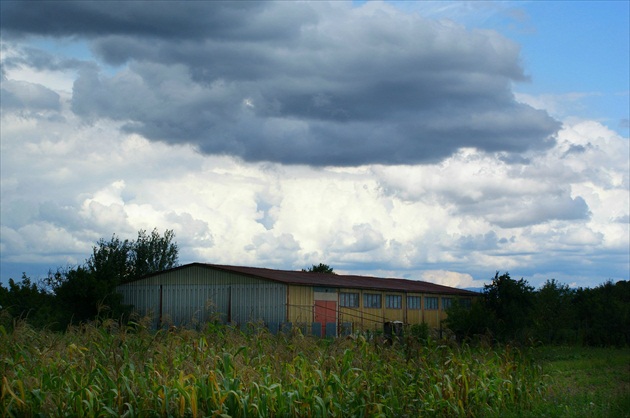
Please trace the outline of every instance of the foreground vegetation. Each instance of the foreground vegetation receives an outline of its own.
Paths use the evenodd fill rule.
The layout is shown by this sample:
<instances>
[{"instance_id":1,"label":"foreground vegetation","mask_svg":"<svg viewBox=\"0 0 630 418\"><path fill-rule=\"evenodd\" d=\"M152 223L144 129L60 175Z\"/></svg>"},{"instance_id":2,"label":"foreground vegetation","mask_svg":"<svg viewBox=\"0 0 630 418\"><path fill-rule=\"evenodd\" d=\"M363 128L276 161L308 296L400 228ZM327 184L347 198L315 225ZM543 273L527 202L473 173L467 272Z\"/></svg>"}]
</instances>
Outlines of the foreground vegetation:
<instances>
[{"instance_id":1,"label":"foreground vegetation","mask_svg":"<svg viewBox=\"0 0 630 418\"><path fill-rule=\"evenodd\" d=\"M388 345L377 339L369 340L363 337L325 340L302 336L298 333L273 335L262 328L253 327L245 331L211 324L203 331L179 329L152 331L137 322L123 328L109 320L102 323L72 327L65 333L36 330L24 322L17 323L9 333L0 326L0 408L3 417L56 416L98 417L113 416L142 417L174 416L183 417L220 416L251 417L288 416L400 416L630 417L630 350L610 348L544 347L518 349L510 346L476 348L416 340L410 337L400 343Z\"/></svg>"},{"instance_id":2,"label":"foreground vegetation","mask_svg":"<svg viewBox=\"0 0 630 418\"><path fill-rule=\"evenodd\" d=\"M533 352L536 363L541 364L548 379L548 393L545 401L532 408L532 416L591 418L596 417L606 417L617 418L630 417L630 350L626 348L596 348L556 346L557 347L540 347Z\"/></svg>"},{"instance_id":3,"label":"foreground vegetation","mask_svg":"<svg viewBox=\"0 0 630 418\"><path fill-rule=\"evenodd\" d=\"M4 416L126 416L131 417L176 416L262 416L499 416L505 411L529 411L549 393L542 370L533 362L531 356L515 348L481 349L409 341L391 346L362 337L328 340L321 340L299 335L272 335L263 329L252 329L246 332L226 327L210 325L205 331L175 330L153 332L139 324L120 328L111 320L98 325L81 325L62 334L34 329L22 322L0 336L0 370L3 376L0 403Z\"/></svg>"},{"instance_id":4,"label":"foreground vegetation","mask_svg":"<svg viewBox=\"0 0 630 418\"><path fill-rule=\"evenodd\" d=\"M161 235L155 230L149 235L139 230L137 241L100 240L85 264L58 270L36 284L24 275L20 284L10 279L8 289L0 285L0 417L59 416L97 417L225 416L248 417L291 416L403 416L630 417L630 281L609 282L592 289L572 289L551 279L537 291L522 279L497 274L470 307L455 302L444 325L461 343L427 341L428 329L418 328L403 341L388 345L376 338L355 337L327 341L299 334L273 335L259 326L241 330L211 323L202 331L177 329L153 331L139 321L123 326L109 318L129 319L132 311L115 291L117 284L177 265L177 247L172 230ZM333 270L321 264L307 271ZM550 346L537 347L540 341Z\"/></svg>"}]
</instances>

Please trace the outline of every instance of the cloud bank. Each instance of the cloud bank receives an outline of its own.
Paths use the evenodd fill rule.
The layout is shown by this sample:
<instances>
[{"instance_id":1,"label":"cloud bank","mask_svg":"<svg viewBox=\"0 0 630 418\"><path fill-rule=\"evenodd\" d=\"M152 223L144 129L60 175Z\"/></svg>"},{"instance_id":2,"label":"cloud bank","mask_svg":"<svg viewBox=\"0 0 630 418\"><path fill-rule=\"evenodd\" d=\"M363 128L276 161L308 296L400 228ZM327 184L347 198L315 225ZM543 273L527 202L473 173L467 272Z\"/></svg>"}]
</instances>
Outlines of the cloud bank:
<instances>
[{"instance_id":1,"label":"cloud bank","mask_svg":"<svg viewBox=\"0 0 630 418\"><path fill-rule=\"evenodd\" d=\"M528 81L519 60L519 46L494 31L470 30L448 21L435 21L376 2L356 7L348 3L177 2L142 3L62 2L23 3L2 2L2 12L0 253L3 279L65 265L83 262L95 241L115 233L132 240L139 229L174 229L181 249L180 262L196 261L300 269L323 261L341 272L421 279L454 286L478 286L498 269L529 278L535 286L552 277L567 283L592 286L609 279L628 279L629 141L598 122L568 118L557 122L535 98L512 93L513 83Z\"/></svg>"},{"instance_id":2,"label":"cloud bank","mask_svg":"<svg viewBox=\"0 0 630 418\"><path fill-rule=\"evenodd\" d=\"M527 80L519 63L519 46L494 31L468 30L451 22L430 21L417 14L407 14L385 4L367 4L357 8L348 3L232 2L161 2L147 8L144 2L123 2L113 8L107 2L44 2L36 8L17 1L2 5L2 33L9 38L41 36L85 38L96 56L107 64L125 67L112 75L100 68L83 66L73 86L72 111L88 120L105 118L121 122L124 131L171 144L190 144L207 155L232 155L246 160L325 166L357 166L367 164L403 164L432 163L449 157L462 148L474 148L481 151L516 153L550 148L560 124L545 112L516 101L511 90L512 83ZM42 54L28 49L20 61L45 66L62 65L42 58Z\"/></svg>"}]
</instances>

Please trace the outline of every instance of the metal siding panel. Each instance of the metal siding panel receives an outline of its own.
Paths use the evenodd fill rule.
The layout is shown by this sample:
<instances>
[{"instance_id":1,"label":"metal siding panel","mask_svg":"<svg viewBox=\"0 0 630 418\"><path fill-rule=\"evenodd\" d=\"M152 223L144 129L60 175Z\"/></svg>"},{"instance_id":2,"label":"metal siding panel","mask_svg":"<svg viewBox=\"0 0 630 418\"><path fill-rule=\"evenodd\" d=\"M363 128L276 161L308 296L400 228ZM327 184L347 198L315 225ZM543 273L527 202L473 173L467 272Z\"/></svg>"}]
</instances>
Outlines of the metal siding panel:
<instances>
[{"instance_id":1,"label":"metal siding panel","mask_svg":"<svg viewBox=\"0 0 630 418\"><path fill-rule=\"evenodd\" d=\"M269 298L266 300L273 301L273 303L268 304L269 316L273 318L277 318L279 321L286 322L288 321L286 307L287 300L286 293L287 295L286 285L280 284L269 284Z\"/></svg>"},{"instance_id":2,"label":"metal siding panel","mask_svg":"<svg viewBox=\"0 0 630 418\"><path fill-rule=\"evenodd\" d=\"M142 315L150 315L156 325L159 313L159 286L163 285L163 311L165 318L170 315L174 323L187 324L219 318L223 322L228 320L230 303L229 297L232 293L232 319L241 323L251 320L262 320L266 322L276 322L311 323L313 319L313 307L314 303L312 286L290 285L252 277L241 274L198 265L193 265L162 273L134 282L119 286L118 291L122 294L124 303L134 305L135 310ZM398 319L402 315L406 322L412 324L427 321L431 327L438 327L440 320L447 315L442 311L424 311L424 299L421 310L407 310L405 294L403 297L403 309L397 310L385 309L385 294L399 292L366 290L353 287L335 289L335 291L353 291L359 293L359 309L339 308L339 321L353 323L357 327L372 328L381 326L378 319ZM363 292L382 294L382 309L363 309ZM420 296L421 293L410 292L406 294ZM443 294L431 294L432 297L441 297Z\"/></svg>"},{"instance_id":3,"label":"metal siding panel","mask_svg":"<svg viewBox=\"0 0 630 418\"><path fill-rule=\"evenodd\" d=\"M236 321L246 322L250 319L258 319L282 322L286 321L286 284L274 283L264 280L198 266L191 266L186 268L177 269L119 286L117 290L122 294L124 303L134 305L134 309L142 315L152 312L156 325L159 314L159 289L162 284L162 305L163 319L177 325L185 325L211 319L227 321L228 316L230 288L232 288L232 312Z\"/></svg>"},{"instance_id":4,"label":"metal siding panel","mask_svg":"<svg viewBox=\"0 0 630 418\"><path fill-rule=\"evenodd\" d=\"M362 314L362 324L364 329L379 330L383 328L384 319L385 293L377 291L369 290L361 292L360 299L359 303ZM376 294L380 295L381 299L381 308L364 308L364 294Z\"/></svg>"},{"instance_id":5,"label":"metal siding panel","mask_svg":"<svg viewBox=\"0 0 630 418\"><path fill-rule=\"evenodd\" d=\"M422 310L420 309L408 309L407 312L407 322L410 324L421 324L422 322Z\"/></svg>"},{"instance_id":6,"label":"metal siding panel","mask_svg":"<svg viewBox=\"0 0 630 418\"><path fill-rule=\"evenodd\" d=\"M394 292L386 292L383 296L384 320L387 321L404 321L404 315L405 301L403 300L406 296L402 293ZM401 308L396 309L394 308L387 308L387 295L401 296Z\"/></svg>"},{"instance_id":7,"label":"metal siding panel","mask_svg":"<svg viewBox=\"0 0 630 418\"><path fill-rule=\"evenodd\" d=\"M119 287L118 290L123 296L123 304L132 305L137 313L142 317L149 316L153 324L157 325L158 308L159 298L159 287L154 285L138 284L128 285L130 286Z\"/></svg>"},{"instance_id":8,"label":"metal siding panel","mask_svg":"<svg viewBox=\"0 0 630 418\"><path fill-rule=\"evenodd\" d=\"M288 295L288 320L293 323L308 324L312 323L313 319L314 294L312 286L289 286Z\"/></svg>"},{"instance_id":9,"label":"metal siding panel","mask_svg":"<svg viewBox=\"0 0 630 418\"><path fill-rule=\"evenodd\" d=\"M206 306L206 297L205 292L203 286L197 285L195 293L196 293L196 305L198 306L198 310L195 314L195 317L198 322L206 322L208 317L208 310Z\"/></svg>"},{"instance_id":10,"label":"metal siding panel","mask_svg":"<svg viewBox=\"0 0 630 418\"><path fill-rule=\"evenodd\" d=\"M452 300L452 296L440 296L439 301L440 321L444 321L448 316L445 310L443 310L443 299L446 298L451 298Z\"/></svg>"},{"instance_id":11,"label":"metal siding panel","mask_svg":"<svg viewBox=\"0 0 630 418\"><path fill-rule=\"evenodd\" d=\"M229 285L216 285L214 286L201 286L204 292L204 308L207 313L207 320L217 320L221 322L227 322L229 313L228 311L229 307Z\"/></svg>"},{"instance_id":12,"label":"metal siding panel","mask_svg":"<svg viewBox=\"0 0 630 418\"><path fill-rule=\"evenodd\" d=\"M426 297L432 298L440 298L435 294L424 294L422 300L423 322L426 322L429 327L435 329L439 328L440 322L439 318L440 314L439 307L439 299L438 300L438 309L426 309Z\"/></svg>"},{"instance_id":13,"label":"metal siding panel","mask_svg":"<svg viewBox=\"0 0 630 418\"><path fill-rule=\"evenodd\" d=\"M137 284L154 285L165 284L196 285L216 285L239 284L255 284L263 282L268 282L268 280L259 279L228 272L221 271L206 267L192 265L190 266L165 272L121 286L122 287Z\"/></svg>"},{"instance_id":14,"label":"metal siding panel","mask_svg":"<svg viewBox=\"0 0 630 418\"><path fill-rule=\"evenodd\" d=\"M385 309L384 312L384 320L385 322L390 321L403 321L404 319L403 310L401 309Z\"/></svg>"},{"instance_id":15,"label":"metal siding panel","mask_svg":"<svg viewBox=\"0 0 630 418\"><path fill-rule=\"evenodd\" d=\"M361 313L360 308L343 307L339 307L339 323L349 322L357 325L356 326L360 325L361 321Z\"/></svg>"},{"instance_id":16,"label":"metal siding panel","mask_svg":"<svg viewBox=\"0 0 630 418\"><path fill-rule=\"evenodd\" d=\"M253 321L274 322L286 322L286 286L282 284L269 283L256 284L258 285L246 284L238 284L231 286L232 292L232 298L233 322L241 324Z\"/></svg>"},{"instance_id":17,"label":"metal siding panel","mask_svg":"<svg viewBox=\"0 0 630 418\"><path fill-rule=\"evenodd\" d=\"M418 293L407 293L404 297L403 301L406 311L406 322L411 325L416 324L421 324L423 320L422 309L422 294ZM410 309L407 303L407 297L411 297L409 296L416 297L420 297L420 309Z\"/></svg>"},{"instance_id":18,"label":"metal siding panel","mask_svg":"<svg viewBox=\"0 0 630 418\"><path fill-rule=\"evenodd\" d=\"M363 315L363 308L362 293L359 289L353 288L340 288L338 293L354 293L358 295L359 306L355 308L356 307L343 307L339 306L339 323L351 323L355 330L362 329Z\"/></svg>"}]
</instances>

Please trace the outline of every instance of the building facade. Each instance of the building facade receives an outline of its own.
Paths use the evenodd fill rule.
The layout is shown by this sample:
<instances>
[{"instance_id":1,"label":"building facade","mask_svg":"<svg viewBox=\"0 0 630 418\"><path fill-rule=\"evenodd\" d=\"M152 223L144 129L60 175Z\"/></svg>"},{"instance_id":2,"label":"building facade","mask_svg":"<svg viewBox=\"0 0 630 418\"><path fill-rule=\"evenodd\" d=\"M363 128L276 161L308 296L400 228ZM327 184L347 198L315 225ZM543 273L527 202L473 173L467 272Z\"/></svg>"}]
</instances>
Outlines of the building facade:
<instances>
[{"instance_id":1,"label":"building facade","mask_svg":"<svg viewBox=\"0 0 630 418\"><path fill-rule=\"evenodd\" d=\"M161 272L121 285L116 289L122 294L124 303L131 305L141 315L150 317L155 327L167 325L192 326L210 321L241 325L252 322L262 323L273 330L289 327L299 327L306 333L331 336L348 333L357 330L382 330L384 323L397 321L407 325L426 323L432 328L440 328L442 320L446 318L446 310L457 300L464 304L470 303L477 293L420 281L267 269L262 268L192 263Z\"/></svg>"}]
</instances>

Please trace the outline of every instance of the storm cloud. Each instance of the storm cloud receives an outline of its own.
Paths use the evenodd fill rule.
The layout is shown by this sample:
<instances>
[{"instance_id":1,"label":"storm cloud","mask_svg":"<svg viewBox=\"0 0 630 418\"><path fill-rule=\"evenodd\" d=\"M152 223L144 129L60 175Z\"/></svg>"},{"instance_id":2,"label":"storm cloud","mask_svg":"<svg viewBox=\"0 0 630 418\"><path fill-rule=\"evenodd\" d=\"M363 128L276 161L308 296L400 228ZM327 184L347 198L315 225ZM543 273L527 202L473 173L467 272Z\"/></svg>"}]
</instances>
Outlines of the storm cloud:
<instances>
[{"instance_id":1,"label":"storm cloud","mask_svg":"<svg viewBox=\"0 0 630 418\"><path fill-rule=\"evenodd\" d=\"M513 83L528 81L520 64L518 45L494 31L467 29L452 22L428 20L417 14L405 14L390 5L368 3L356 8L351 3L233 2L126 2L122 3L94 2L44 2L36 4L12 2L2 4L2 30L5 37L50 36L87 39L94 54L106 64L121 67L113 74L100 67L82 66L72 92L72 110L85 120L108 119L121 122L125 130L155 141L190 144L204 154L231 155L247 160L323 166L351 166L369 164L425 164L444 160L462 148L511 155L553 147L560 124L545 112L516 101L511 90Z\"/></svg>"},{"instance_id":2,"label":"storm cloud","mask_svg":"<svg viewBox=\"0 0 630 418\"><path fill-rule=\"evenodd\" d=\"M567 42L565 31L544 32L551 16L582 16L582 3L558 10L546 3L388 2L155 2L0 2L0 109L0 282L26 274L43 277L50 268L83 262L97 239L113 235L132 240L140 229L175 230L182 263L197 261L297 270L323 261L343 273L430 280L447 285L479 287L498 270L530 278L537 287L550 278L585 287L628 277L628 238L629 143L580 98L605 96L604 89L582 90L592 81L602 80L616 92L628 89L609 77L618 61L602 60L602 71L580 71L580 81L557 82L566 77L566 65L552 65L549 56L568 65L575 56L592 58L612 44L597 41L595 27L610 26L609 18ZM505 13L519 10L531 21L517 21ZM578 105L585 105L585 114L573 114ZM593 12L612 5L587 6ZM603 115L617 124L614 111Z\"/></svg>"}]
</instances>

